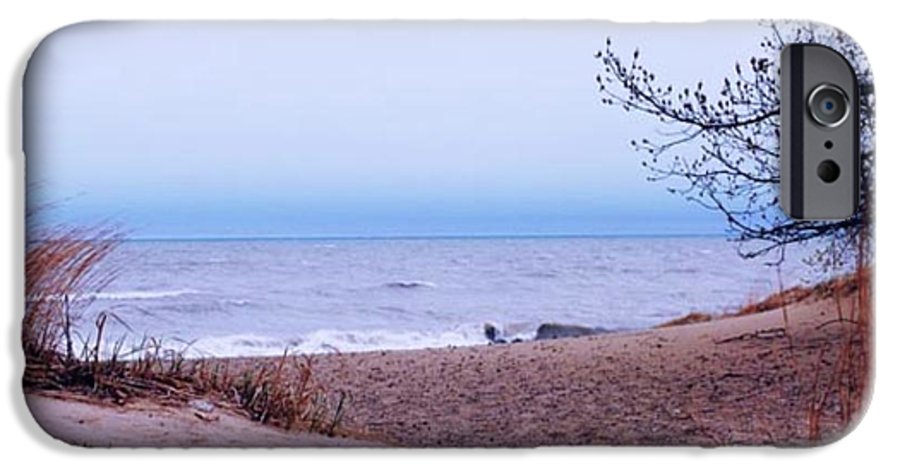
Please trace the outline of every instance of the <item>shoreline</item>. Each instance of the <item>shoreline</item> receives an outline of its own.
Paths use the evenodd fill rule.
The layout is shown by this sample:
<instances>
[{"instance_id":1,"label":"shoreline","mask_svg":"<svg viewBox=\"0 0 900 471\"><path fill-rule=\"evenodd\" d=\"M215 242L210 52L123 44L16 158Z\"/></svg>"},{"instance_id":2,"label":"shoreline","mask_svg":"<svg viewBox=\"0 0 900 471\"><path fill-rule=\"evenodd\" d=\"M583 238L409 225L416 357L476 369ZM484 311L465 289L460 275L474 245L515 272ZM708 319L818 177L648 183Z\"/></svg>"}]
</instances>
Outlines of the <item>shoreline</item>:
<instances>
[{"instance_id":1,"label":"shoreline","mask_svg":"<svg viewBox=\"0 0 900 471\"><path fill-rule=\"evenodd\" d=\"M425 447L503 446L510 447L593 444L626 445L808 445L834 439L847 427L834 386L842 381L836 368L841 345L852 336L853 326L838 317L853 310L855 287L837 289L837 297L811 289L785 291L780 304L774 296L734 314L697 318L694 312L683 319L700 320L636 331L615 332L579 337L502 344L386 351L317 354L308 356L317 382L350 398L341 428L367 441L338 441L291 440L292 433L237 417L240 432L212 433L204 446L233 446L255 444L270 431L289 435L272 438L268 446L369 446L373 444ZM234 371L254 371L277 364L279 356L205 359ZM101 417L141 421L141 412L116 406L92 411ZM819 411L817 437L812 440L808 413L814 405ZM66 399L55 406L60 412L83 407L83 402ZM189 438L189 428L178 432L179 418L169 428ZM89 435L100 432L70 425ZM123 438L121 443L140 444Z\"/></svg>"}]
</instances>

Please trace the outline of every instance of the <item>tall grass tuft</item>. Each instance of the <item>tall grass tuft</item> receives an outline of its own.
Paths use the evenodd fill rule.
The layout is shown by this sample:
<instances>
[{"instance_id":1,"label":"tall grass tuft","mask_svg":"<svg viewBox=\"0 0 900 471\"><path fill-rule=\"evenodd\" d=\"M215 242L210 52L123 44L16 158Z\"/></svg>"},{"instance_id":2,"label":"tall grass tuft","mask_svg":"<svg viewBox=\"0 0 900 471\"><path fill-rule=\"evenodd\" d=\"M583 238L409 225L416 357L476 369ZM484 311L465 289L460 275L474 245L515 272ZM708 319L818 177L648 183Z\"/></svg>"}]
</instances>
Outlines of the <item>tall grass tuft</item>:
<instances>
[{"instance_id":1,"label":"tall grass tuft","mask_svg":"<svg viewBox=\"0 0 900 471\"><path fill-rule=\"evenodd\" d=\"M843 330L841 342L836 359L833 363L830 380L823 381L822 367L825 363L820 359L813 386L813 394L807 409L808 425L808 439L813 442L823 439L822 421L830 402L835 403L839 413L841 427L845 430L861 418L870 389L870 383L872 372L872 344L871 267L865 264L864 257L858 257L856 268L852 276L839 279L833 284L832 293L838 315L837 321L850 327ZM865 237L860 237L857 253L866 254L868 241Z\"/></svg>"},{"instance_id":2,"label":"tall grass tuft","mask_svg":"<svg viewBox=\"0 0 900 471\"><path fill-rule=\"evenodd\" d=\"M116 274L115 266L104 262L122 241L121 233L110 230L82 230L56 229L29 243L25 256L26 300L22 339L27 364L22 382L27 391L53 390L73 392L98 399L122 403L134 398L145 398L160 402L185 404L194 399L205 399L230 410L243 413L256 421L285 428L333 435L339 431L349 398L344 392L332 393L314 379L312 357L295 357L285 352L278 361L260 360L254 365L233 371L226 360L186 360L183 349L168 348L158 339L146 336L138 345L126 350L123 338L105 346L107 322L121 320L112 312L100 312L93 320L93 333L81 337L78 327L86 323L85 315L95 295L112 281Z\"/></svg>"},{"instance_id":3,"label":"tall grass tuft","mask_svg":"<svg viewBox=\"0 0 900 471\"><path fill-rule=\"evenodd\" d=\"M50 360L62 350L66 361L73 360L75 353L73 326L82 320L83 309L90 301L91 296L105 287L116 276L112 268L101 269L100 264L119 244L122 236L116 231L100 229L58 229L44 233L42 238L30 241L26 249L25 262L25 312L23 323L22 339L26 358Z\"/></svg>"}]
</instances>

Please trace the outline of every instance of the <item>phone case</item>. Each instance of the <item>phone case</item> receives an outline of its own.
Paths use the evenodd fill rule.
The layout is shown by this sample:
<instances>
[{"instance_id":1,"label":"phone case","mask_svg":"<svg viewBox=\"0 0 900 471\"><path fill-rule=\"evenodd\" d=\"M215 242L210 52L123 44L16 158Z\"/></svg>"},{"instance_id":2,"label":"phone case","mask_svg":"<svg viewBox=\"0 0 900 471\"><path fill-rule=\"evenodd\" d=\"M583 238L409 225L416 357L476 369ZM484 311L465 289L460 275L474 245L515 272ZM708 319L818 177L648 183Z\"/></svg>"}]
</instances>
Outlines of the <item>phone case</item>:
<instances>
[{"instance_id":1,"label":"phone case","mask_svg":"<svg viewBox=\"0 0 900 471\"><path fill-rule=\"evenodd\" d=\"M841 438L861 419L871 390L873 90L869 65L858 45L837 28L810 22L713 22L701 24L623 24L588 22L93 22L65 27L42 41L29 62L24 82L24 121L27 186L23 384L27 402L40 426L57 439L84 446L192 447L197 446L529 447L555 445L820 445ZM795 222L779 206L779 52L792 43L817 43L837 50L852 64L860 85L860 206L850 219Z\"/></svg>"}]
</instances>

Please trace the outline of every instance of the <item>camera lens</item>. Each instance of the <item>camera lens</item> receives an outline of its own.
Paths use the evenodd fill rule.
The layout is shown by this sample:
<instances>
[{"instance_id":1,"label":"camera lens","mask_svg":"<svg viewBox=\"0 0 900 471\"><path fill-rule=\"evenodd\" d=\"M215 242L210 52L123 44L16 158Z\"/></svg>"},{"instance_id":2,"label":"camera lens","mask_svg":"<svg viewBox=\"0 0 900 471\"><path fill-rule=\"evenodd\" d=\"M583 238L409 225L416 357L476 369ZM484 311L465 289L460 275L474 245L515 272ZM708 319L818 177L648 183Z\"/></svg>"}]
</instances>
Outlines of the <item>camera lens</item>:
<instances>
[{"instance_id":1,"label":"camera lens","mask_svg":"<svg viewBox=\"0 0 900 471\"><path fill-rule=\"evenodd\" d=\"M821 125L827 127L836 127L843 123L849 114L849 107L847 95L840 88L826 83L815 88L809 96L808 107L811 115L816 122Z\"/></svg>"}]
</instances>

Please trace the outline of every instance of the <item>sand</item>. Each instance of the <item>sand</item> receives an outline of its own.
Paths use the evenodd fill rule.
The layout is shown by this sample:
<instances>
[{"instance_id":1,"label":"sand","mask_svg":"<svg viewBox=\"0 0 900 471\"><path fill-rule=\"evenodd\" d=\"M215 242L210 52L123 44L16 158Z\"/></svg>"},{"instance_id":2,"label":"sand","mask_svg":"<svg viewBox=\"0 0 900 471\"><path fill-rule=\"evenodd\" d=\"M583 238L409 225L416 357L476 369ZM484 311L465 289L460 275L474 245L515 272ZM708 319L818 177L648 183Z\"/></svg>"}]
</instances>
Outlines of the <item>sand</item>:
<instances>
[{"instance_id":1,"label":"sand","mask_svg":"<svg viewBox=\"0 0 900 471\"><path fill-rule=\"evenodd\" d=\"M371 447L379 444L338 437L329 437L316 434L288 432L277 428L259 424L237 414L223 410L201 411L189 406L179 407L158 404L144 400L131 402L123 406L106 404L69 395L52 395L28 394L25 399L35 419L48 434L69 444L92 447L240 447Z\"/></svg>"},{"instance_id":2,"label":"sand","mask_svg":"<svg viewBox=\"0 0 900 471\"><path fill-rule=\"evenodd\" d=\"M144 401L122 406L107 406L31 395L30 403L43 426L65 441L94 446L365 446L377 444L409 446L494 446L515 447L593 444L765 445L809 445L809 412L812 404L821 404L821 440L832 440L847 428L835 390L838 353L852 330L851 323L839 322L835 299L810 298L787 307L787 326L782 308L762 313L637 332L500 345L419 350L320 355L315 358L315 375L331 389L348 391L352 400L342 427L369 442L285 432L224 411L216 411L213 418L200 416L191 407L165 407ZM230 367L255 367L274 358L229 359ZM844 299L841 312L849 312L851 300Z\"/></svg>"},{"instance_id":3,"label":"sand","mask_svg":"<svg viewBox=\"0 0 900 471\"><path fill-rule=\"evenodd\" d=\"M521 446L595 444L673 444L694 445L751 444L806 445L809 437L808 412L816 397L827 396L821 418L822 438L832 439L843 430L836 394L829 390L838 352L851 324L837 322L835 300L821 300L788 306L789 325L786 331L782 310L642 332L491 346L398 352L332 355L319 358L316 370L328 385L349 390L353 397L347 426L359 428L392 444L411 446Z\"/></svg>"}]
</instances>

